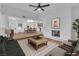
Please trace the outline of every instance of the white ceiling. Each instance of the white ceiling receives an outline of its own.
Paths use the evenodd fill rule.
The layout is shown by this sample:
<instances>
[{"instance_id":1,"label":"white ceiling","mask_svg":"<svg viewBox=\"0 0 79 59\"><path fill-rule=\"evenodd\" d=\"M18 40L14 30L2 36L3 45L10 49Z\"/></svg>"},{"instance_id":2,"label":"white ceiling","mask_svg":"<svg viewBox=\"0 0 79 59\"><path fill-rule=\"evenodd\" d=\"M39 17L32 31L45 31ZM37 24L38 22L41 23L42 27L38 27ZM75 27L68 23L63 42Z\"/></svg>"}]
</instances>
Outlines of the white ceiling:
<instances>
[{"instance_id":1,"label":"white ceiling","mask_svg":"<svg viewBox=\"0 0 79 59\"><path fill-rule=\"evenodd\" d=\"M39 5L36 3L4 3L3 5L12 7L24 10L27 11L34 12L36 11L32 11L36 8L34 7L30 7L27 5ZM57 6L59 7L60 6L79 6L79 4L77 3L42 3L42 5L46 4L50 4L50 6L48 7L43 8L47 11L52 9L53 8Z\"/></svg>"},{"instance_id":2,"label":"white ceiling","mask_svg":"<svg viewBox=\"0 0 79 59\"><path fill-rule=\"evenodd\" d=\"M24 11L25 13L25 11L30 13L31 14L32 13L37 16L37 15L40 16L41 16L41 14L51 13L54 9L55 8L59 8L68 6L71 7L79 7L79 3L43 3L40 5L49 4L51 5L48 7L46 7L42 8L46 10L44 11L32 11L36 8L34 7L30 7L27 5L39 5L36 3L3 3L3 5L2 3L3 7L7 7L10 8L8 9L13 8ZM6 8L4 9L6 10ZM15 11L15 10L14 9L14 11ZM5 11L5 12L6 12L7 11ZM18 10L18 12L19 12L19 11ZM21 13L22 15L22 12Z\"/></svg>"},{"instance_id":3,"label":"white ceiling","mask_svg":"<svg viewBox=\"0 0 79 59\"><path fill-rule=\"evenodd\" d=\"M35 3L8 3L10 4L7 3L2 5L7 6L20 9L25 11L29 11L33 13L40 13L36 11L32 11L36 8L34 7L30 7L27 5L36 5L37 6L39 4ZM51 6L47 7L44 8L46 12L47 8L52 8L50 7L54 4L50 4L50 5ZM44 3L42 4L40 5L42 5L46 4ZM41 10L40 12L42 12Z\"/></svg>"}]
</instances>

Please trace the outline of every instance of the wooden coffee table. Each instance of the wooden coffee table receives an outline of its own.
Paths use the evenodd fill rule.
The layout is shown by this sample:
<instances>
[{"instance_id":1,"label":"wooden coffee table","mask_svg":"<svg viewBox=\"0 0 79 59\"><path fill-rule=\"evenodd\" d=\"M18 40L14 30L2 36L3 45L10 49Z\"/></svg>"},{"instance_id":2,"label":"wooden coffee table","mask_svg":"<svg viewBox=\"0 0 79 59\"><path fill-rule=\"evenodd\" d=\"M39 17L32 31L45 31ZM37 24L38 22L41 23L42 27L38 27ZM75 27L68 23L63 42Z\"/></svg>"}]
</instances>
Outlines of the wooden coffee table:
<instances>
[{"instance_id":1,"label":"wooden coffee table","mask_svg":"<svg viewBox=\"0 0 79 59\"><path fill-rule=\"evenodd\" d=\"M38 40L31 38L29 39L28 40L28 44L31 44L37 51L37 49L47 45L47 40L43 38L41 39L36 39Z\"/></svg>"}]
</instances>

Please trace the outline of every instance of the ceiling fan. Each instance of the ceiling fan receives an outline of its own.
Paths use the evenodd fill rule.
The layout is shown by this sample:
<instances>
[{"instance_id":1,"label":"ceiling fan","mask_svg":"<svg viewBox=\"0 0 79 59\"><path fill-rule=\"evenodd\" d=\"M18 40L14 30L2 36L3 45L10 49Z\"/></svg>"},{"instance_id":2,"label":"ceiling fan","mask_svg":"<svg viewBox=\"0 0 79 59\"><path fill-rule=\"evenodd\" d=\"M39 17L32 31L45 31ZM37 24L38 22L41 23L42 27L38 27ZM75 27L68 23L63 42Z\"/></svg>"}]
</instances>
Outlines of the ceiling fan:
<instances>
[{"instance_id":1,"label":"ceiling fan","mask_svg":"<svg viewBox=\"0 0 79 59\"><path fill-rule=\"evenodd\" d=\"M31 7L35 7L37 8L33 10L35 11L38 10L46 11L42 8L50 6L50 4L42 5L41 6L41 2L40 4L39 2L37 6L33 5L28 5Z\"/></svg>"}]
</instances>

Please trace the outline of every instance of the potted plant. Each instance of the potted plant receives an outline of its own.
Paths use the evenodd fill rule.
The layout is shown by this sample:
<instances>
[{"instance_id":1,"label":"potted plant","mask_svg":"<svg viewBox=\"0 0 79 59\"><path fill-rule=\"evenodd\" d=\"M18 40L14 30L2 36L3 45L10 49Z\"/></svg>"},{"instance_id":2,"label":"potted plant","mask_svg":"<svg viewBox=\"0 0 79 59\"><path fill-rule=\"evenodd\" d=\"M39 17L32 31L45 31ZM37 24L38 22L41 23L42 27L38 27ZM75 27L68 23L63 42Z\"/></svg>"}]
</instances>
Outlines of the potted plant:
<instances>
[{"instance_id":1,"label":"potted plant","mask_svg":"<svg viewBox=\"0 0 79 59\"><path fill-rule=\"evenodd\" d=\"M78 36L78 41L79 39L79 19L75 19L75 20L72 25L73 25L73 28L76 32ZM76 40L74 43L73 41L73 45L76 46L77 42Z\"/></svg>"},{"instance_id":2,"label":"potted plant","mask_svg":"<svg viewBox=\"0 0 79 59\"><path fill-rule=\"evenodd\" d=\"M79 40L79 19L76 19L73 23L73 29L77 32L78 38Z\"/></svg>"}]
</instances>

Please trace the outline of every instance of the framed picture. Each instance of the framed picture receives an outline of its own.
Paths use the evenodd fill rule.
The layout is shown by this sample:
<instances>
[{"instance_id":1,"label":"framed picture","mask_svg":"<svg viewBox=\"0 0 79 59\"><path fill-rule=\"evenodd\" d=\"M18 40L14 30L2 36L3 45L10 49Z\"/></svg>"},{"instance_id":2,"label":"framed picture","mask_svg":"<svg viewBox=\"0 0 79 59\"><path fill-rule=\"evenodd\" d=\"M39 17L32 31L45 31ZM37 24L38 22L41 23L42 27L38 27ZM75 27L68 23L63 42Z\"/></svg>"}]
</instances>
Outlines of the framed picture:
<instances>
[{"instance_id":1,"label":"framed picture","mask_svg":"<svg viewBox=\"0 0 79 59\"><path fill-rule=\"evenodd\" d=\"M55 29L59 29L60 27L60 18L54 18L52 21L52 28Z\"/></svg>"},{"instance_id":2,"label":"framed picture","mask_svg":"<svg viewBox=\"0 0 79 59\"><path fill-rule=\"evenodd\" d=\"M38 25L37 23L38 27L43 27L43 23L38 23Z\"/></svg>"},{"instance_id":3,"label":"framed picture","mask_svg":"<svg viewBox=\"0 0 79 59\"><path fill-rule=\"evenodd\" d=\"M52 30L52 36L59 37L60 37L60 30Z\"/></svg>"},{"instance_id":4,"label":"framed picture","mask_svg":"<svg viewBox=\"0 0 79 59\"><path fill-rule=\"evenodd\" d=\"M18 27L22 28L22 23L20 23L19 22Z\"/></svg>"}]
</instances>

